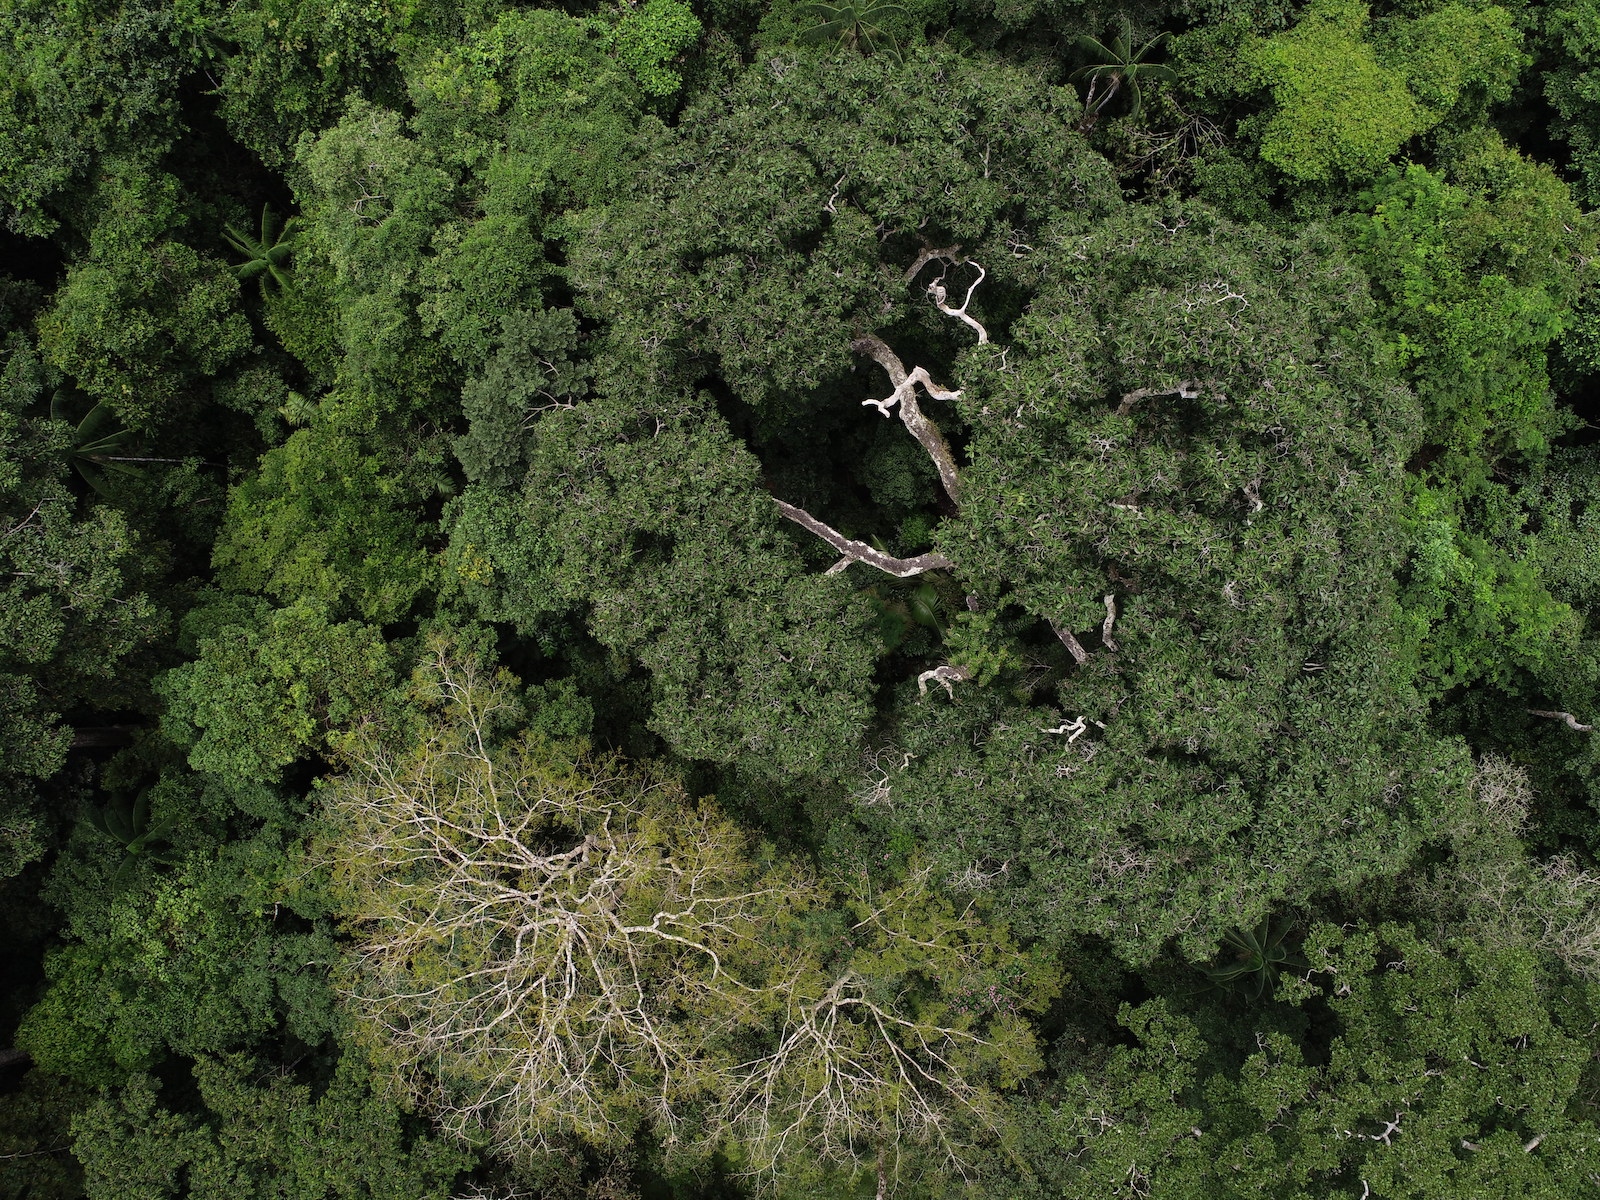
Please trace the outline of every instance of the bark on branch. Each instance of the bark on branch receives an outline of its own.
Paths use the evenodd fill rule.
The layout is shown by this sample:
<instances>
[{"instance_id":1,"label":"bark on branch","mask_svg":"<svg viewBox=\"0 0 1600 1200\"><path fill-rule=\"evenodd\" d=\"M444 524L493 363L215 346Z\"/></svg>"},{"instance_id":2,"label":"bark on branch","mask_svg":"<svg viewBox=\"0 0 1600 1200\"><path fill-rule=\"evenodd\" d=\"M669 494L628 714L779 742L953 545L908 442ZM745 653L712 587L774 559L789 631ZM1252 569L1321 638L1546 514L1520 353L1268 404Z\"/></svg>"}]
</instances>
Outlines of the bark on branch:
<instances>
[{"instance_id":1,"label":"bark on branch","mask_svg":"<svg viewBox=\"0 0 1600 1200\"><path fill-rule=\"evenodd\" d=\"M840 562L831 567L827 573L837 573L853 562L860 562L900 578L905 578L931 570L952 568L955 564L945 556L935 553L929 553L909 558L897 558L876 549L868 544L848 538L802 509L777 499L779 510L785 517L825 540L844 556Z\"/></svg>"},{"instance_id":2,"label":"bark on branch","mask_svg":"<svg viewBox=\"0 0 1600 1200\"><path fill-rule=\"evenodd\" d=\"M968 325L978 334L979 344L989 344L989 337L985 327L967 312L976 289L986 277L986 270L974 260L962 258L960 246L924 249L905 274L905 281L909 284L929 261L942 260L951 266L970 265L978 271L977 278L970 284L965 298L959 308L952 308L948 301L948 292L943 283L943 275L928 286L927 291L941 312Z\"/></svg>"},{"instance_id":3,"label":"bark on branch","mask_svg":"<svg viewBox=\"0 0 1600 1200\"><path fill-rule=\"evenodd\" d=\"M1077 664L1081 666L1087 661L1088 657L1087 651L1072 633L1052 620L1050 623L1052 630L1060 641L1069 651Z\"/></svg>"},{"instance_id":4,"label":"bark on branch","mask_svg":"<svg viewBox=\"0 0 1600 1200\"><path fill-rule=\"evenodd\" d=\"M1590 732L1594 729L1593 725L1580 723L1574 715L1568 712L1529 709L1528 712L1532 715L1563 722L1569 729L1578 732Z\"/></svg>"},{"instance_id":5,"label":"bark on branch","mask_svg":"<svg viewBox=\"0 0 1600 1200\"><path fill-rule=\"evenodd\" d=\"M882 400L868 399L863 404L877 407L880 413L887 417L892 406L898 403L902 422L933 460L945 490L952 502L959 504L959 473L950 446L940 430L921 410L916 398L916 388L919 383L929 395L937 399L952 400L959 398L961 392L943 389L935 383L924 368L918 367L908 373L901 359L879 338L867 334L852 343L852 350L873 358L887 373L894 389L890 396Z\"/></svg>"},{"instance_id":6,"label":"bark on branch","mask_svg":"<svg viewBox=\"0 0 1600 1200\"><path fill-rule=\"evenodd\" d=\"M1198 399L1202 394L1205 384L1196 380L1181 380L1175 388L1143 388L1124 394L1115 414L1126 417L1135 403L1148 398L1166 396L1176 396L1188 400ZM1215 395L1213 399L1222 399L1221 395Z\"/></svg>"}]
</instances>

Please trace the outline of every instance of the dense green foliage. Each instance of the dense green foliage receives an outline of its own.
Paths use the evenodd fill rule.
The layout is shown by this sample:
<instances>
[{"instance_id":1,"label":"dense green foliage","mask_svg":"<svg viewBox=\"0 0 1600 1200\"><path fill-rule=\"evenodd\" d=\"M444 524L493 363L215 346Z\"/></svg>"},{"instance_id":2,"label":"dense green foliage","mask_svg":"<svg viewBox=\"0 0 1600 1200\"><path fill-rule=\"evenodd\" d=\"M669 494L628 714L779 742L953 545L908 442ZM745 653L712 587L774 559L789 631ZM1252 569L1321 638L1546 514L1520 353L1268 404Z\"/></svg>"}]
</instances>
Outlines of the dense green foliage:
<instances>
[{"instance_id":1,"label":"dense green foliage","mask_svg":"<svg viewBox=\"0 0 1600 1200\"><path fill-rule=\"evenodd\" d=\"M499 0L0 0L0 902L5 908L0 1191L37 1200L860 1197L1151 1200L1581 1197L1600 1187L1600 408L1600 290L1600 12L1591 1L1154 0L1148 4L624 0L543 8Z\"/></svg>"}]
</instances>

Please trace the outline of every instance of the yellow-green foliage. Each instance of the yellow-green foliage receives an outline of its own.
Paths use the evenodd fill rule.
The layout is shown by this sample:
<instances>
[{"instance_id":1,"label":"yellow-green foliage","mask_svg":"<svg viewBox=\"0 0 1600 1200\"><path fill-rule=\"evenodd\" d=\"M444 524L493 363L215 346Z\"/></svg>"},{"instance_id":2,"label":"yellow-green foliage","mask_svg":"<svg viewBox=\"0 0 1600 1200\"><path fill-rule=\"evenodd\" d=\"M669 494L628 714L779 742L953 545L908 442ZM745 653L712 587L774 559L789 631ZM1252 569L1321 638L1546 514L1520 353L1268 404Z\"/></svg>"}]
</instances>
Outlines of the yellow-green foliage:
<instances>
[{"instance_id":1,"label":"yellow-green foliage","mask_svg":"<svg viewBox=\"0 0 1600 1200\"><path fill-rule=\"evenodd\" d=\"M1425 127L1424 113L1399 73L1385 68L1364 36L1368 21L1367 7L1358 0L1325 0L1312 6L1300 24L1287 33L1246 45L1243 63L1257 83L1271 90L1275 106L1261 130L1261 156L1290 176L1305 181L1327 180L1342 174L1363 174L1378 170L1401 145Z\"/></svg>"},{"instance_id":2,"label":"yellow-green foliage","mask_svg":"<svg viewBox=\"0 0 1600 1200\"><path fill-rule=\"evenodd\" d=\"M1285 33L1248 42L1242 50L1243 66L1254 83L1271 91L1274 106L1259 126L1261 156L1289 176L1305 183L1371 176L1410 141L1438 125L1470 89L1478 88L1496 99L1505 97L1520 65L1519 36L1508 12L1497 7L1478 10L1454 4L1417 19L1372 31L1367 5L1360 0L1315 0L1300 23Z\"/></svg>"}]
</instances>

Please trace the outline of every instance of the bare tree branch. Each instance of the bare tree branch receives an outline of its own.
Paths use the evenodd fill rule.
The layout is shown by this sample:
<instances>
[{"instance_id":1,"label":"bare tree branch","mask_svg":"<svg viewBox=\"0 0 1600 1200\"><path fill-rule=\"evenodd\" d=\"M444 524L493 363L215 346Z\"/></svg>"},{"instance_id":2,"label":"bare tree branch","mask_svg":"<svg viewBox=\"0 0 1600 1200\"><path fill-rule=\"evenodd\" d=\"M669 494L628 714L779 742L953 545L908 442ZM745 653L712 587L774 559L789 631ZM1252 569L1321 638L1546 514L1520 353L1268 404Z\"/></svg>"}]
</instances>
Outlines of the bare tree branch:
<instances>
[{"instance_id":1,"label":"bare tree branch","mask_svg":"<svg viewBox=\"0 0 1600 1200\"><path fill-rule=\"evenodd\" d=\"M961 247L925 248L904 275L905 283L910 283L928 262L938 260L946 262L952 267L969 264L977 270L978 276L969 286L966 296L959 308L952 308L948 302L948 292L943 282L943 275L928 286L927 291L941 312L966 324L978 334L979 344L988 344L990 340L985 327L968 313L967 309L976 290L986 277L986 270L974 260L961 257Z\"/></svg>"},{"instance_id":2,"label":"bare tree branch","mask_svg":"<svg viewBox=\"0 0 1600 1200\"><path fill-rule=\"evenodd\" d=\"M784 516L825 540L845 557L828 570L828 574L837 573L853 562L860 562L900 578L905 578L931 570L952 568L955 564L945 556L935 553L929 553L905 559L893 557L866 544L846 537L800 508L777 499L777 505Z\"/></svg>"},{"instance_id":3,"label":"bare tree branch","mask_svg":"<svg viewBox=\"0 0 1600 1200\"><path fill-rule=\"evenodd\" d=\"M903 279L906 284L910 284L921 270L931 261L942 260L953 264L960 261L961 246L955 246L935 248L925 247L904 274Z\"/></svg>"},{"instance_id":4,"label":"bare tree branch","mask_svg":"<svg viewBox=\"0 0 1600 1200\"><path fill-rule=\"evenodd\" d=\"M969 680L972 672L966 667L947 664L924 672L918 676L919 695L925 697L927 693L927 685L931 681L943 686L950 698L954 699L953 683Z\"/></svg>"},{"instance_id":5,"label":"bare tree branch","mask_svg":"<svg viewBox=\"0 0 1600 1200\"><path fill-rule=\"evenodd\" d=\"M1114 594L1107 594L1104 598L1104 603L1106 610L1106 615L1102 625L1102 640L1104 647L1115 652L1118 648L1112 637L1112 628L1117 616Z\"/></svg>"},{"instance_id":6,"label":"bare tree branch","mask_svg":"<svg viewBox=\"0 0 1600 1200\"><path fill-rule=\"evenodd\" d=\"M1143 388L1124 394L1115 414L1121 416L1128 415L1135 403L1148 398L1164 396L1177 396L1183 399L1193 400L1200 397L1205 385L1198 380L1181 380L1175 388ZM1213 399L1222 399L1222 395L1215 395Z\"/></svg>"},{"instance_id":7,"label":"bare tree branch","mask_svg":"<svg viewBox=\"0 0 1600 1200\"><path fill-rule=\"evenodd\" d=\"M1071 632L1062 627L1052 619L1050 623L1052 630L1060 641L1068 650L1078 665L1083 665L1088 659L1087 651Z\"/></svg>"},{"instance_id":8,"label":"bare tree branch","mask_svg":"<svg viewBox=\"0 0 1600 1200\"><path fill-rule=\"evenodd\" d=\"M952 502L959 503L959 472L950 447L940 430L921 410L916 400L915 389L919 383L930 396L944 400L956 400L961 392L947 390L935 384L925 369L919 367L908 373L899 357L879 338L868 334L851 343L854 351L871 357L884 368L895 390L884 400L865 400L862 404L875 406L886 417L894 404L899 403L902 422L933 459L943 485Z\"/></svg>"},{"instance_id":9,"label":"bare tree branch","mask_svg":"<svg viewBox=\"0 0 1600 1200\"><path fill-rule=\"evenodd\" d=\"M1590 732L1594 729L1593 725L1580 723L1574 715L1568 712L1528 709L1529 714L1537 716L1560 721L1575 732Z\"/></svg>"}]
</instances>

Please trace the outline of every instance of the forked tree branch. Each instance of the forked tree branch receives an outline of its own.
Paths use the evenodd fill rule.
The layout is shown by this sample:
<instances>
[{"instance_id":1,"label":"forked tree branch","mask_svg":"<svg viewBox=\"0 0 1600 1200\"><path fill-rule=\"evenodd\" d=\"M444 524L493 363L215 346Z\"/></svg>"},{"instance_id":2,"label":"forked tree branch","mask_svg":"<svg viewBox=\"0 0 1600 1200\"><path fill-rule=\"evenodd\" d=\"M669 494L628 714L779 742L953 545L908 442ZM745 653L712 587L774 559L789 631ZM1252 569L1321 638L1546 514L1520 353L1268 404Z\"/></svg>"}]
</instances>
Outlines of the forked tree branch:
<instances>
[{"instance_id":1,"label":"forked tree branch","mask_svg":"<svg viewBox=\"0 0 1600 1200\"><path fill-rule=\"evenodd\" d=\"M896 558L865 543L848 538L802 509L776 499L780 511L785 517L825 540L845 557L828 570L828 574L838 573L853 562L860 562L900 578L906 578L931 570L952 568L955 564L945 556L935 553L929 553L909 558Z\"/></svg>"},{"instance_id":2,"label":"forked tree branch","mask_svg":"<svg viewBox=\"0 0 1600 1200\"><path fill-rule=\"evenodd\" d=\"M961 247L925 248L905 274L905 281L909 284L929 261L941 260L953 266L969 264L977 270L978 276L969 286L966 296L959 308L952 308L948 301L948 292L943 283L943 276L929 285L927 291L941 312L968 325L978 334L979 344L989 344L989 337L985 327L967 312L976 289L986 278L986 270L974 260L960 257Z\"/></svg>"},{"instance_id":3,"label":"forked tree branch","mask_svg":"<svg viewBox=\"0 0 1600 1200\"><path fill-rule=\"evenodd\" d=\"M902 422L932 458L946 492L952 501L959 504L960 490L959 471L949 444L934 422L921 411L916 399L916 387L919 383L929 395L937 399L952 400L959 398L961 392L943 389L935 383L924 368L919 367L908 373L902 361L880 338L870 335L855 339L851 349L873 358L886 372L894 389L890 396L882 400L868 399L862 404L875 406L886 417L892 405L899 404Z\"/></svg>"}]
</instances>

